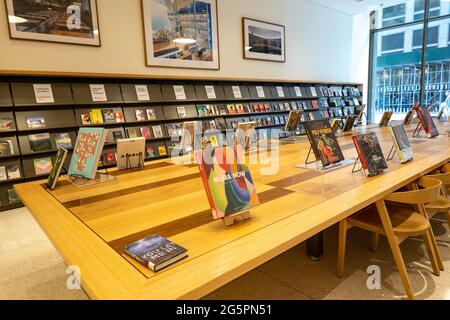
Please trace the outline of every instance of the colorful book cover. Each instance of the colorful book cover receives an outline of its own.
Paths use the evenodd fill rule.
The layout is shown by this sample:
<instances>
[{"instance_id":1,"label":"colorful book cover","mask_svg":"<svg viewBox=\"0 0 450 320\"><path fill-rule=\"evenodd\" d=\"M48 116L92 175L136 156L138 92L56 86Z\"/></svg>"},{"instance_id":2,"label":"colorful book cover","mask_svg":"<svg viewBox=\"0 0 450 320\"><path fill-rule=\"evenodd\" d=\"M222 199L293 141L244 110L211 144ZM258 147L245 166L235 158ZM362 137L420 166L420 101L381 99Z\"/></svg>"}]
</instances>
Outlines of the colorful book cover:
<instances>
[{"instance_id":1,"label":"colorful book cover","mask_svg":"<svg viewBox=\"0 0 450 320\"><path fill-rule=\"evenodd\" d=\"M98 124L102 124L103 122L103 118L102 114L101 109L92 109L90 112L91 124L95 125Z\"/></svg>"},{"instance_id":2,"label":"colorful book cover","mask_svg":"<svg viewBox=\"0 0 450 320\"><path fill-rule=\"evenodd\" d=\"M140 135L137 129L135 128L128 128L127 130L128 136L128 138L136 138L140 136Z\"/></svg>"},{"instance_id":3,"label":"colorful book cover","mask_svg":"<svg viewBox=\"0 0 450 320\"><path fill-rule=\"evenodd\" d=\"M19 165L15 164L11 164L13 165L7 165L6 168L7 173L8 177L9 180L18 179L22 178L21 177L21 174Z\"/></svg>"},{"instance_id":4,"label":"colorful book cover","mask_svg":"<svg viewBox=\"0 0 450 320\"><path fill-rule=\"evenodd\" d=\"M245 114L245 112L244 105L240 104L237 104L236 107L237 113L240 114Z\"/></svg>"},{"instance_id":5,"label":"colorful book cover","mask_svg":"<svg viewBox=\"0 0 450 320\"><path fill-rule=\"evenodd\" d=\"M113 109L103 109L102 112L103 122L106 123L115 123L115 115Z\"/></svg>"},{"instance_id":6,"label":"colorful book cover","mask_svg":"<svg viewBox=\"0 0 450 320\"><path fill-rule=\"evenodd\" d=\"M125 122L124 116L123 112L115 112L114 115L116 124L117 123L121 123Z\"/></svg>"},{"instance_id":7,"label":"colorful book cover","mask_svg":"<svg viewBox=\"0 0 450 320\"><path fill-rule=\"evenodd\" d=\"M375 133L368 133L364 134L356 135L352 137L360 159L363 168L366 172L368 176L372 176L380 174L384 171L383 170L388 168L386 161L383 154L382 150Z\"/></svg>"},{"instance_id":8,"label":"colorful book cover","mask_svg":"<svg viewBox=\"0 0 450 320\"><path fill-rule=\"evenodd\" d=\"M393 113L394 112L386 111L388 112L384 112L384 113L380 121L379 127L380 126L381 127L388 126L390 120L391 120Z\"/></svg>"},{"instance_id":9,"label":"colorful book cover","mask_svg":"<svg viewBox=\"0 0 450 320\"><path fill-rule=\"evenodd\" d=\"M147 120L146 115L146 111L142 109L136 109L135 111L136 121L145 121Z\"/></svg>"},{"instance_id":10,"label":"colorful book cover","mask_svg":"<svg viewBox=\"0 0 450 320\"><path fill-rule=\"evenodd\" d=\"M88 179L93 179L95 178L98 165L106 138L107 131L103 128L81 128L78 135L71 161L68 174L71 176L76 176Z\"/></svg>"},{"instance_id":11,"label":"colorful book cover","mask_svg":"<svg viewBox=\"0 0 450 320\"><path fill-rule=\"evenodd\" d=\"M184 106L181 106L176 108L177 112L179 118L186 118L187 116L186 110Z\"/></svg>"},{"instance_id":12,"label":"colorful book cover","mask_svg":"<svg viewBox=\"0 0 450 320\"><path fill-rule=\"evenodd\" d=\"M52 146L51 142L50 135L49 133L39 133L41 134L37 134L29 135L28 137L30 145L30 147L33 152L37 152L51 150Z\"/></svg>"},{"instance_id":13,"label":"colorful book cover","mask_svg":"<svg viewBox=\"0 0 450 320\"><path fill-rule=\"evenodd\" d=\"M161 138L165 135L163 135L162 127L160 126L153 126L152 128L153 134L155 138Z\"/></svg>"},{"instance_id":14,"label":"colorful book cover","mask_svg":"<svg viewBox=\"0 0 450 320\"><path fill-rule=\"evenodd\" d=\"M0 131L5 131L14 130L15 126L14 123L14 119L10 118L3 118L1 119L0 120Z\"/></svg>"},{"instance_id":15,"label":"colorful book cover","mask_svg":"<svg viewBox=\"0 0 450 320\"><path fill-rule=\"evenodd\" d=\"M343 131L344 132L348 132L352 130L354 126L355 122L357 118L358 117L354 115L351 115L347 116L344 124Z\"/></svg>"},{"instance_id":16,"label":"colorful book cover","mask_svg":"<svg viewBox=\"0 0 450 320\"><path fill-rule=\"evenodd\" d=\"M331 128L330 124L328 120L316 120L314 121L308 121L304 123L304 127L315 155L316 159L321 161L323 166L325 167L330 165L345 160L337 140Z\"/></svg>"},{"instance_id":17,"label":"colorful book cover","mask_svg":"<svg viewBox=\"0 0 450 320\"><path fill-rule=\"evenodd\" d=\"M63 166L65 162L65 160L68 154L68 150L61 146L58 150L53 167L48 178L47 183L47 187L52 190L55 188Z\"/></svg>"},{"instance_id":18,"label":"colorful book cover","mask_svg":"<svg viewBox=\"0 0 450 320\"><path fill-rule=\"evenodd\" d=\"M412 160L414 155L412 149L411 145L404 127L403 125L393 126L389 127L389 132L394 142L395 149L402 164Z\"/></svg>"},{"instance_id":19,"label":"colorful book cover","mask_svg":"<svg viewBox=\"0 0 450 320\"><path fill-rule=\"evenodd\" d=\"M182 259L187 257L188 254L186 249L158 235L154 235L127 245L124 250L128 255L147 267L156 272Z\"/></svg>"},{"instance_id":20,"label":"colorful book cover","mask_svg":"<svg viewBox=\"0 0 450 320\"><path fill-rule=\"evenodd\" d=\"M109 163L114 162L116 161L115 154L114 152L106 152L105 155L105 161Z\"/></svg>"},{"instance_id":21,"label":"colorful book cover","mask_svg":"<svg viewBox=\"0 0 450 320\"><path fill-rule=\"evenodd\" d=\"M196 107L198 114L199 117L206 117L208 114L206 106L202 105L200 105L196 106Z\"/></svg>"},{"instance_id":22,"label":"colorful book cover","mask_svg":"<svg viewBox=\"0 0 450 320\"><path fill-rule=\"evenodd\" d=\"M157 156L156 153L155 149L153 145L147 145L146 148L146 157L149 158L153 158Z\"/></svg>"},{"instance_id":23,"label":"colorful book cover","mask_svg":"<svg viewBox=\"0 0 450 320\"><path fill-rule=\"evenodd\" d=\"M15 153L15 152L12 140L8 140L0 140L0 157L4 157L8 156L16 154Z\"/></svg>"},{"instance_id":24,"label":"colorful book cover","mask_svg":"<svg viewBox=\"0 0 450 320\"><path fill-rule=\"evenodd\" d=\"M148 120L156 120L156 116L155 109L146 109L147 117Z\"/></svg>"},{"instance_id":25,"label":"colorful book cover","mask_svg":"<svg viewBox=\"0 0 450 320\"><path fill-rule=\"evenodd\" d=\"M428 109L424 107L419 106L415 106L414 108L418 115L420 121L426 133L428 138L439 136L439 132L438 129L437 129Z\"/></svg>"},{"instance_id":26,"label":"colorful book cover","mask_svg":"<svg viewBox=\"0 0 450 320\"><path fill-rule=\"evenodd\" d=\"M89 125L91 124L91 120L90 113L85 113L87 114L81 114L81 118L83 126L84 125Z\"/></svg>"},{"instance_id":27,"label":"colorful book cover","mask_svg":"<svg viewBox=\"0 0 450 320\"><path fill-rule=\"evenodd\" d=\"M242 148L238 145L236 148L228 147L221 147L210 150L198 150L195 154L196 160L199 166L200 173L212 212L214 218L218 219L248 210L260 204L249 168L243 160Z\"/></svg>"},{"instance_id":28,"label":"colorful book cover","mask_svg":"<svg viewBox=\"0 0 450 320\"><path fill-rule=\"evenodd\" d=\"M14 187L9 187L7 190L9 204L16 204L21 203L21 202L14 189L12 188Z\"/></svg>"},{"instance_id":29,"label":"colorful book cover","mask_svg":"<svg viewBox=\"0 0 450 320\"><path fill-rule=\"evenodd\" d=\"M68 149L72 148L72 141L70 136L69 133L61 133L59 134L55 134L55 138L56 148L58 149L61 147Z\"/></svg>"},{"instance_id":30,"label":"colorful book cover","mask_svg":"<svg viewBox=\"0 0 450 320\"><path fill-rule=\"evenodd\" d=\"M159 156L165 156L167 155L167 151L165 146L158 146L158 150Z\"/></svg>"},{"instance_id":31,"label":"colorful book cover","mask_svg":"<svg viewBox=\"0 0 450 320\"><path fill-rule=\"evenodd\" d=\"M149 127L142 127L141 129L140 127L141 135L141 136L145 138L147 140L152 138L152 135Z\"/></svg>"},{"instance_id":32,"label":"colorful book cover","mask_svg":"<svg viewBox=\"0 0 450 320\"><path fill-rule=\"evenodd\" d=\"M236 108L235 105L231 104L229 104L228 106L227 104L228 114L237 114Z\"/></svg>"},{"instance_id":33,"label":"colorful book cover","mask_svg":"<svg viewBox=\"0 0 450 320\"><path fill-rule=\"evenodd\" d=\"M26 120L27 123L27 127L31 129L40 128L45 128L46 126L45 118L41 116L34 116L32 117L27 117Z\"/></svg>"},{"instance_id":34,"label":"colorful book cover","mask_svg":"<svg viewBox=\"0 0 450 320\"><path fill-rule=\"evenodd\" d=\"M332 119L331 123L331 127L333 132L336 133L339 128L341 121L341 119Z\"/></svg>"},{"instance_id":35,"label":"colorful book cover","mask_svg":"<svg viewBox=\"0 0 450 320\"><path fill-rule=\"evenodd\" d=\"M227 107L226 106L222 104L223 105L219 105L219 115L226 115L228 114L227 109Z\"/></svg>"},{"instance_id":36,"label":"colorful book cover","mask_svg":"<svg viewBox=\"0 0 450 320\"><path fill-rule=\"evenodd\" d=\"M117 142L117 140L122 139L124 138L123 133L122 131L113 131L112 135L113 134L114 143L115 142Z\"/></svg>"},{"instance_id":37,"label":"colorful book cover","mask_svg":"<svg viewBox=\"0 0 450 320\"><path fill-rule=\"evenodd\" d=\"M52 170L53 166L52 163L51 158L47 157L47 158L38 159L34 159L33 164L34 162L34 167L36 176L44 175L49 174Z\"/></svg>"}]
</instances>

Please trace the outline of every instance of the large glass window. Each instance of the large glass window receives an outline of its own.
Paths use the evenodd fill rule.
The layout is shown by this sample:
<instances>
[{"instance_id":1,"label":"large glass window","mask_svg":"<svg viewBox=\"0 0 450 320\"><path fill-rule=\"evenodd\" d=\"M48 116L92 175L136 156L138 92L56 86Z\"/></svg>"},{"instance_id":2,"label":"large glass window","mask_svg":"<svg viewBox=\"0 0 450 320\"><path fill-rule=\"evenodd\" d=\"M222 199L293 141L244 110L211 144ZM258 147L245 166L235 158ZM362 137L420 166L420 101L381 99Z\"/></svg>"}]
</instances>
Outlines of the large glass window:
<instances>
[{"instance_id":1,"label":"large glass window","mask_svg":"<svg viewBox=\"0 0 450 320\"><path fill-rule=\"evenodd\" d=\"M391 26L403 23L405 22L406 12L406 4L400 4L388 7L387 7L382 10L382 26L385 27Z\"/></svg>"},{"instance_id":2,"label":"large glass window","mask_svg":"<svg viewBox=\"0 0 450 320\"><path fill-rule=\"evenodd\" d=\"M450 11L450 1L429 0L430 14L428 21L424 21L425 0L404 1L402 4L380 9L378 13L381 28L372 31L371 43L372 53L369 115L371 121L377 123L385 111L393 111L395 120L403 119L405 115L416 102L431 108L433 113L438 112L446 99L447 90L450 90L450 19L448 15ZM423 34L424 26L427 26L426 47L423 42ZM422 67L423 51L426 56L426 62ZM421 78L423 78L423 94L421 94Z\"/></svg>"}]
</instances>

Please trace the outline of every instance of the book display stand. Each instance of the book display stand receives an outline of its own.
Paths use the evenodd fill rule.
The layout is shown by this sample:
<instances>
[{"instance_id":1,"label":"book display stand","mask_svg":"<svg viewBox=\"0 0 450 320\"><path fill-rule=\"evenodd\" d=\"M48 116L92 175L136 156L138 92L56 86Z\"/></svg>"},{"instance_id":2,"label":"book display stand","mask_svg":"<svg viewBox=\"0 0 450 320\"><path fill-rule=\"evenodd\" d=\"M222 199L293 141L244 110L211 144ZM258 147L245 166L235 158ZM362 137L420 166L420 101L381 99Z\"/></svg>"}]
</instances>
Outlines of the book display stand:
<instances>
[{"instance_id":1,"label":"book display stand","mask_svg":"<svg viewBox=\"0 0 450 320\"><path fill-rule=\"evenodd\" d=\"M310 160L311 155L313 154L313 150L311 146L304 164L302 163L298 165L296 165L297 168L301 168L309 170L316 170L322 172L329 172L337 170L351 165L355 163L355 161L351 159L346 159L336 163L330 164L329 166L325 166L325 167L322 165L320 160Z\"/></svg>"},{"instance_id":2,"label":"book display stand","mask_svg":"<svg viewBox=\"0 0 450 320\"><path fill-rule=\"evenodd\" d=\"M386 161L390 161L393 160L394 156L395 156L396 152L395 146L393 145L390 150L388 155L386 159Z\"/></svg>"},{"instance_id":3,"label":"book display stand","mask_svg":"<svg viewBox=\"0 0 450 320\"><path fill-rule=\"evenodd\" d=\"M358 156L354 163L352 171L352 174L356 173L361 172L365 175L369 177L372 177L380 175L384 173L384 171L383 170L379 170L376 174L372 175L367 175L365 171L363 169L360 159L360 157ZM358 165L359 163L359 167ZM395 152L394 153L395 155Z\"/></svg>"},{"instance_id":4,"label":"book display stand","mask_svg":"<svg viewBox=\"0 0 450 320\"><path fill-rule=\"evenodd\" d=\"M412 138L419 138L419 135L423 128L422 124L423 123L419 122L416 127L413 133Z\"/></svg>"},{"instance_id":5,"label":"book display stand","mask_svg":"<svg viewBox=\"0 0 450 320\"><path fill-rule=\"evenodd\" d=\"M114 181L116 178L109 173L107 172L103 173L99 172L98 171L95 179L87 179L83 177L71 176L66 175L65 178L71 183L79 187L85 187L98 184Z\"/></svg>"},{"instance_id":6,"label":"book display stand","mask_svg":"<svg viewBox=\"0 0 450 320\"><path fill-rule=\"evenodd\" d=\"M245 211L239 213L224 217L223 220L224 225L228 227L232 225L236 224L240 221L243 221L251 219L252 217L250 213L250 211Z\"/></svg>"},{"instance_id":7,"label":"book display stand","mask_svg":"<svg viewBox=\"0 0 450 320\"><path fill-rule=\"evenodd\" d=\"M141 170L145 169L145 163L144 156L142 152L141 152L137 155L139 158L138 166L136 167L132 167L131 162L131 158L136 156L128 153L125 155L126 159L126 170Z\"/></svg>"}]
</instances>

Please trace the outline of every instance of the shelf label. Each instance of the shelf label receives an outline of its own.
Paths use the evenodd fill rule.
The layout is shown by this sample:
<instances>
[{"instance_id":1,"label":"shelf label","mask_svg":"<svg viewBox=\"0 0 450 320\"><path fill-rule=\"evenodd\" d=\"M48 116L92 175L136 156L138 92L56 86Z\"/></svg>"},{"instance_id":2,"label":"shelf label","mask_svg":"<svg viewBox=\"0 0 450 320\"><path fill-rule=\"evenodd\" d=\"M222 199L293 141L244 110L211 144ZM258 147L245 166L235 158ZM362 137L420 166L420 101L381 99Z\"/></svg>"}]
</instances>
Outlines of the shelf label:
<instances>
[{"instance_id":1,"label":"shelf label","mask_svg":"<svg viewBox=\"0 0 450 320\"><path fill-rule=\"evenodd\" d=\"M235 99L242 99L242 94L239 86L232 86L233 94Z\"/></svg>"},{"instance_id":2,"label":"shelf label","mask_svg":"<svg viewBox=\"0 0 450 320\"><path fill-rule=\"evenodd\" d=\"M285 96L284 92L283 87L277 86L276 89L277 89L278 97L280 98L284 98Z\"/></svg>"},{"instance_id":3,"label":"shelf label","mask_svg":"<svg viewBox=\"0 0 450 320\"><path fill-rule=\"evenodd\" d=\"M36 103L55 103L54 98L52 90L51 84L33 84L33 87L35 95Z\"/></svg>"},{"instance_id":4,"label":"shelf label","mask_svg":"<svg viewBox=\"0 0 450 320\"><path fill-rule=\"evenodd\" d=\"M315 87L310 87L311 93L313 97L317 97L317 93Z\"/></svg>"},{"instance_id":5,"label":"shelf label","mask_svg":"<svg viewBox=\"0 0 450 320\"><path fill-rule=\"evenodd\" d=\"M177 100L187 100L184 88L184 86L180 85L175 85L173 86L174 90L175 96Z\"/></svg>"},{"instance_id":6,"label":"shelf label","mask_svg":"<svg viewBox=\"0 0 450 320\"><path fill-rule=\"evenodd\" d=\"M209 85L205 85L205 88L208 99L215 99L217 98L214 86Z\"/></svg>"},{"instance_id":7,"label":"shelf label","mask_svg":"<svg viewBox=\"0 0 450 320\"><path fill-rule=\"evenodd\" d=\"M150 96L149 94L147 85L135 85L135 89L138 101L151 101Z\"/></svg>"},{"instance_id":8,"label":"shelf label","mask_svg":"<svg viewBox=\"0 0 450 320\"><path fill-rule=\"evenodd\" d=\"M262 86L256 86L257 94L259 98L265 98L265 95L264 90Z\"/></svg>"},{"instance_id":9,"label":"shelf label","mask_svg":"<svg viewBox=\"0 0 450 320\"><path fill-rule=\"evenodd\" d=\"M302 95L301 90L299 86L295 86L294 89L295 89L295 93L297 97L302 97Z\"/></svg>"},{"instance_id":10,"label":"shelf label","mask_svg":"<svg viewBox=\"0 0 450 320\"><path fill-rule=\"evenodd\" d=\"M90 88L92 99L95 102L106 102L107 100L107 98L105 88L103 84L90 84Z\"/></svg>"}]
</instances>

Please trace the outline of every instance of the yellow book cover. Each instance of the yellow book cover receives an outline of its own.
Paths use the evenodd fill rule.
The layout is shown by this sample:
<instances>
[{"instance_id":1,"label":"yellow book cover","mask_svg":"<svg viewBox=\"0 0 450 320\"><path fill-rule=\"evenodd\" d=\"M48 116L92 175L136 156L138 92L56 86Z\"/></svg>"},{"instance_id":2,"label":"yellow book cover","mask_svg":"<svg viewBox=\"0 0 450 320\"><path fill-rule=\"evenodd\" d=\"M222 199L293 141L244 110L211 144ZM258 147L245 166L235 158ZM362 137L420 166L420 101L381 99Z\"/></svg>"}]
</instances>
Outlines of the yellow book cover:
<instances>
[{"instance_id":1,"label":"yellow book cover","mask_svg":"<svg viewBox=\"0 0 450 320\"><path fill-rule=\"evenodd\" d=\"M160 146L159 145L158 150L160 156L164 156L167 155L166 147L164 146Z\"/></svg>"},{"instance_id":2,"label":"yellow book cover","mask_svg":"<svg viewBox=\"0 0 450 320\"><path fill-rule=\"evenodd\" d=\"M101 110L99 109L92 109L90 113L91 113L91 120L92 124L101 124L103 123L103 119Z\"/></svg>"}]
</instances>

